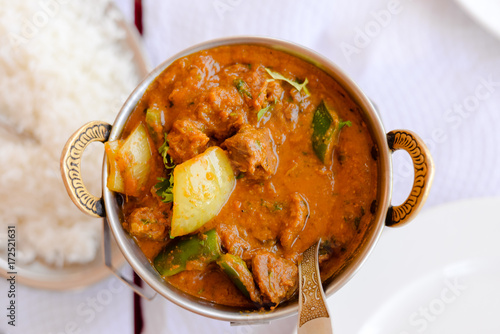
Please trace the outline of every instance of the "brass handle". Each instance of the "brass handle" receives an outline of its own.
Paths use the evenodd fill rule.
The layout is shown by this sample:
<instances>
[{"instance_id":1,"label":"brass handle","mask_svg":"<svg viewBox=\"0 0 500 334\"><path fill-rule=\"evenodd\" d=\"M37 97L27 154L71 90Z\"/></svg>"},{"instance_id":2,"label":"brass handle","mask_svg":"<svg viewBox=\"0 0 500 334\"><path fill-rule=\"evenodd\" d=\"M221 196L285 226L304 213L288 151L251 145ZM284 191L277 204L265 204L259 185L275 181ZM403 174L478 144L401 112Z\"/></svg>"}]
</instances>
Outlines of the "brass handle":
<instances>
[{"instance_id":1,"label":"brass handle","mask_svg":"<svg viewBox=\"0 0 500 334\"><path fill-rule=\"evenodd\" d=\"M60 167L63 181L69 196L76 206L83 212L95 217L105 217L105 212L103 200L89 193L83 182L81 174L81 161L82 155L87 146L94 141L105 142L108 140L112 126L108 123L97 121L93 121L83 126L72 135L67 142L63 150L60 162Z\"/></svg>"},{"instance_id":2,"label":"brass handle","mask_svg":"<svg viewBox=\"0 0 500 334\"><path fill-rule=\"evenodd\" d=\"M422 140L417 135L410 131L404 130L394 130L387 134L388 145L390 150L394 151L402 149L408 152L412 159L414 167L414 180L411 192L405 202L398 206L390 206L386 217L386 226L399 227L404 225L411 221L420 210L424 204L428 196L434 176L434 164L430 152Z\"/></svg>"}]
</instances>

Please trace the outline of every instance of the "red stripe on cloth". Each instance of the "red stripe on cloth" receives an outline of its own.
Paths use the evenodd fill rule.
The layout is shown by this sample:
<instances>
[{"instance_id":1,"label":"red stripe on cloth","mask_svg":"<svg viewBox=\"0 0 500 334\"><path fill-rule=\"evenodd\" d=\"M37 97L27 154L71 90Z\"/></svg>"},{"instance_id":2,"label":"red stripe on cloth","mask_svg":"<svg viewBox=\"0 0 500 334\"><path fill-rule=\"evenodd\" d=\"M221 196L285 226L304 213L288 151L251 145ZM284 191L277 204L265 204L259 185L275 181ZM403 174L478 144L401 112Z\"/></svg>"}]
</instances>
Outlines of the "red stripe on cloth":
<instances>
[{"instance_id":1,"label":"red stripe on cloth","mask_svg":"<svg viewBox=\"0 0 500 334\"><path fill-rule=\"evenodd\" d=\"M141 334L143 330L144 326L144 322L143 318L141 302L141 296L134 293L133 297L134 311L134 334ZM142 0L134 0L135 25L141 36L143 32L143 25ZM134 272L134 283L138 285L138 286L142 286L142 281L140 277Z\"/></svg>"},{"instance_id":2,"label":"red stripe on cloth","mask_svg":"<svg viewBox=\"0 0 500 334\"><path fill-rule=\"evenodd\" d=\"M134 311L134 333L137 334L141 334L143 330L144 325L142 313L141 298L138 294L134 293L133 297ZM134 272L134 283L138 285L138 286L142 286L142 281L140 277Z\"/></svg>"},{"instance_id":3,"label":"red stripe on cloth","mask_svg":"<svg viewBox=\"0 0 500 334\"><path fill-rule=\"evenodd\" d=\"M135 0L134 4L135 14L135 24L138 30L141 35L143 34L143 22L142 5L142 1L140 0Z\"/></svg>"}]
</instances>

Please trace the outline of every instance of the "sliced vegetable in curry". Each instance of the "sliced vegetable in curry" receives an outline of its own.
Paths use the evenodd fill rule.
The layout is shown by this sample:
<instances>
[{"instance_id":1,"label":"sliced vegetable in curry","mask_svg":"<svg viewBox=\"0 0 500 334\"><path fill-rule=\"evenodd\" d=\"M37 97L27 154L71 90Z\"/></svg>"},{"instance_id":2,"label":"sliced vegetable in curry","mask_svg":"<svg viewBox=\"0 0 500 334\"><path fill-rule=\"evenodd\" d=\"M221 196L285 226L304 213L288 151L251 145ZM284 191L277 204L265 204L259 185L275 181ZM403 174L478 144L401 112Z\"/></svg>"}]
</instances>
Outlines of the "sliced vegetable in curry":
<instances>
[{"instance_id":1,"label":"sliced vegetable in curry","mask_svg":"<svg viewBox=\"0 0 500 334\"><path fill-rule=\"evenodd\" d=\"M172 223L170 237L175 237L185 235L194 232L210 220L217 215L230 196L236 182L232 167L226 153L220 147L212 147L196 157L176 166L173 171L174 177L173 195L174 199Z\"/></svg>"},{"instance_id":2,"label":"sliced vegetable in curry","mask_svg":"<svg viewBox=\"0 0 500 334\"><path fill-rule=\"evenodd\" d=\"M313 130L311 140L313 149L317 157L324 163L329 164L331 159L333 148L337 145L341 129L345 126L351 126L352 124L350 121L342 122L334 111L328 108L323 100L321 102L315 111L312 124Z\"/></svg>"},{"instance_id":3,"label":"sliced vegetable in curry","mask_svg":"<svg viewBox=\"0 0 500 334\"><path fill-rule=\"evenodd\" d=\"M248 268L245 262L239 257L235 255L229 254L223 254L217 261L217 263L223 271L231 280L240 291L248 298L255 302L259 303L261 300L256 288L253 278L252 274Z\"/></svg>"},{"instance_id":4,"label":"sliced vegetable in curry","mask_svg":"<svg viewBox=\"0 0 500 334\"><path fill-rule=\"evenodd\" d=\"M373 142L355 103L337 82L313 65L279 51L257 46L234 45L198 52L175 61L155 81L146 92L127 123L121 139L106 143L106 152L109 162L108 188L123 195L123 228L134 238L158 273L170 284L191 295L215 303L252 309L275 306L296 296L298 281L298 264L304 251L321 237L324 241L321 248L320 265L323 280L335 275L355 252L373 218L371 210L364 211L377 197L377 163L371 153Z\"/></svg>"},{"instance_id":5,"label":"sliced vegetable in curry","mask_svg":"<svg viewBox=\"0 0 500 334\"><path fill-rule=\"evenodd\" d=\"M217 260L221 255L220 244L215 230L211 230L203 234L186 237L171 243L154 259L154 265L157 271L162 275L167 276L171 276L181 272L187 269L201 269L205 267L209 264Z\"/></svg>"},{"instance_id":6,"label":"sliced vegetable in curry","mask_svg":"<svg viewBox=\"0 0 500 334\"><path fill-rule=\"evenodd\" d=\"M147 131L143 124L139 124L126 140L122 142L110 142L106 143L105 148L106 152L109 152L108 159L110 161L111 171L108 181L108 186L111 190L118 191L131 196L139 196L142 187L147 183L150 174L152 155L149 141Z\"/></svg>"}]
</instances>

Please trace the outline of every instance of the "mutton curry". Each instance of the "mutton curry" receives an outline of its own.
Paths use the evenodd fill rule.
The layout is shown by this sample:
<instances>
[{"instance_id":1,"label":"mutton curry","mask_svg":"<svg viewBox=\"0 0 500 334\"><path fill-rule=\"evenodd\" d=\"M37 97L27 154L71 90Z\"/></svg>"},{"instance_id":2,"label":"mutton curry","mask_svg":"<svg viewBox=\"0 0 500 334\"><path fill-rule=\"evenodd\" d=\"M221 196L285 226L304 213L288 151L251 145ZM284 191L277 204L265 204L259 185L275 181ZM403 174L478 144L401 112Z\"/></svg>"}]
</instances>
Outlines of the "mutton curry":
<instances>
[{"instance_id":1,"label":"mutton curry","mask_svg":"<svg viewBox=\"0 0 500 334\"><path fill-rule=\"evenodd\" d=\"M337 82L315 66L291 55L269 48L251 45L232 45L201 51L176 60L151 84L128 120L120 140L105 143L110 167L107 188L123 195L123 226L136 241L158 272L172 285L194 296L223 305L246 307L273 307L293 297L297 289L299 261L303 252L321 237L320 266L323 280L333 275L355 251L372 220L376 205L377 179L377 150L357 105Z\"/></svg>"}]
</instances>

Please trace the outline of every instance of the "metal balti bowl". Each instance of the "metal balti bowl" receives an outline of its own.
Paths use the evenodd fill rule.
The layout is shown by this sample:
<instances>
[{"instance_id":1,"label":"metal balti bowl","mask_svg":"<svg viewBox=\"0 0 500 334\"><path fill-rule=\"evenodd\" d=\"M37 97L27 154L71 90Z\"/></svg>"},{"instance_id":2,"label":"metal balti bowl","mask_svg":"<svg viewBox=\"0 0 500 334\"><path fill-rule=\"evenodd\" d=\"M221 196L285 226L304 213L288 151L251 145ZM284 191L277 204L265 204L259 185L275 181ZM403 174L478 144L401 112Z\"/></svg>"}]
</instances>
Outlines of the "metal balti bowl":
<instances>
[{"instance_id":1,"label":"metal balti bowl","mask_svg":"<svg viewBox=\"0 0 500 334\"><path fill-rule=\"evenodd\" d=\"M79 170L81 154L89 142L113 140L120 138L124 125L148 87L162 71L177 59L198 51L224 45L250 44L264 46L294 55L315 65L326 72L338 82L358 105L379 152L378 165L378 186L377 205L374 222L367 230L359 247L337 273L324 283L326 297L330 296L344 285L358 270L374 247L382 231L385 226L401 226L410 221L418 212L424 203L430 189L433 177L433 163L429 152L420 138L410 131L396 130L386 133L377 112L371 102L352 80L343 73L341 69L324 57L304 47L277 39L258 37L233 37L209 41L189 48L173 56L154 69L132 93L120 111L113 125L102 122L92 122L85 125L71 137L63 151L61 162L62 175L69 194L73 201L82 211L97 217L106 217L112 234L125 258L140 277L159 294L174 303L188 310L207 317L241 324L264 323L297 313L299 303L295 300L285 303L271 311L254 311L244 312L238 308L218 305L201 300L184 293L166 282L152 266L135 242L122 227L120 219L121 208L114 193L107 189L108 164L105 157L102 172L103 199L89 194L84 185ZM392 180L392 170L391 153L399 149L407 150L413 160L415 175L412 191L406 201L398 206L391 206Z\"/></svg>"}]
</instances>

